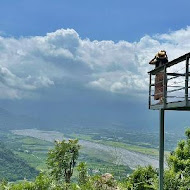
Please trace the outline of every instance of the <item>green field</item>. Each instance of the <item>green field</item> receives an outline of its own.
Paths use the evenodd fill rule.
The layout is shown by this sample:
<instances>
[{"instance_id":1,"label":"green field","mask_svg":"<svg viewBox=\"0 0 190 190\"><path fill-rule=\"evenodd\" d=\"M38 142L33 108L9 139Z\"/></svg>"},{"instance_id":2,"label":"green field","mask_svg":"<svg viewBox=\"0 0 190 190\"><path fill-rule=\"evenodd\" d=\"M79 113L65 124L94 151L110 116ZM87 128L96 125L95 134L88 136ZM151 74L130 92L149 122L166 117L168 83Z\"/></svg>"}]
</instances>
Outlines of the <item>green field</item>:
<instances>
[{"instance_id":1,"label":"green field","mask_svg":"<svg viewBox=\"0 0 190 190\"><path fill-rule=\"evenodd\" d=\"M1 140L6 144L7 148L8 148L13 151L15 155L17 155L24 160L31 166L37 169L38 170L45 170L46 168L45 162L46 162L47 157L47 153L49 149L53 147L53 143L52 143L35 138L30 137L26 137L12 134L13 133L7 132L6 134L5 132L3 138L0 139Z\"/></svg>"},{"instance_id":2,"label":"green field","mask_svg":"<svg viewBox=\"0 0 190 190\"><path fill-rule=\"evenodd\" d=\"M46 163L47 156L47 152L52 148L53 148L53 143L35 138L17 135L14 134L9 132L4 132L0 140L3 140L7 147L14 152L14 154L26 161L30 166L35 168L39 171L48 169L47 168ZM104 158L110 156L108 155L102 155L101 153L90 151L84 151L82 147L81 150L81 154L80 152L79 162L81 161L86 162L90 166L89 169L89 174L93 175L96 174L104 173L108 172L113 174L117 177L121 176L125 176L133 171L129 168L129 167L121 165L115 164L113 164L113 160L110 159L110 162L105 160Z\"/></svg>"},{"instance_id":3,"label":"green field","mask_svg":"<svg viewBox=\"0 0 190 190\"><path fill-rule=\"evenodd\" d=\"M79 129L78 133L71 131L67 131L67 133L62 132L66 138L79 139L79 145L82 140L88 143L89 142L96 143L96 145L108 146L116 149L119 148L125 150L155 157L158 157L157 134L144 134L123 132L120 130L114 132L111 130L102 130L98 129L92 130L88 129L80 130ZM2 131L0 135L0 140L4 142L8 148L14 152L14 154L26 161L31 167L33 167L39 171L47 169L46 163L47 155L48 151L53 147L53 143L43 140L32 137L26 136L17 135L7 131ZM103 151L103 153L98 149L91 147L87 148L81 147L79 161L84 161L90 166L89 171L90 174L103 173L107 172L112 173L117 177L121 176L125 176L133 171L127 165L122 162L119 162L117 152L112 149L112 152L107 151ZM174 137L168 139L170 150L174 146L176 138ZM41 131L43 137L43 133L48 134L49 132ZM53 133L49 134L53 136ZM170 151L166 151L166 155L167 153Z\"/></svg>"}]
</instances>

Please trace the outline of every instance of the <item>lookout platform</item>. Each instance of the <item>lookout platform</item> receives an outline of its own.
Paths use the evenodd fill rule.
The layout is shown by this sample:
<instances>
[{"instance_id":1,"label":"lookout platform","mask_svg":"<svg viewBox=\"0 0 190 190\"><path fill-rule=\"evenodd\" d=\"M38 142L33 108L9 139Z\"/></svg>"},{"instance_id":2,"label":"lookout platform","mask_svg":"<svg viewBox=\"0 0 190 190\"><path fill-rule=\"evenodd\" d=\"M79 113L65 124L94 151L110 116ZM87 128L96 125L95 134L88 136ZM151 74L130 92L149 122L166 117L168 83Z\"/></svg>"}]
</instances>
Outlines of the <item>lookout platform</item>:
<instances>
[{"instance_id":1,"label":"lookout platform","mask_svg":"<svg viewBox=\"0 0 190 190\"><path fill-rule=\"evenodd\" d=\"M189 82L190 73L189 70L189 64L190 52L173 60L164 65L157 68L149 72L149 109L154 110L177 110L186 111L190 110L190 100L189 87L190 89ZM157 84L156 77L161 73L163 77L163 79L159 82L163 85L163 89L159 93L154 90ZM162 97L163 101L159 102L155 97L156 95L160 95L158 94L160 93Z\"/></svg>"}]
</instances>

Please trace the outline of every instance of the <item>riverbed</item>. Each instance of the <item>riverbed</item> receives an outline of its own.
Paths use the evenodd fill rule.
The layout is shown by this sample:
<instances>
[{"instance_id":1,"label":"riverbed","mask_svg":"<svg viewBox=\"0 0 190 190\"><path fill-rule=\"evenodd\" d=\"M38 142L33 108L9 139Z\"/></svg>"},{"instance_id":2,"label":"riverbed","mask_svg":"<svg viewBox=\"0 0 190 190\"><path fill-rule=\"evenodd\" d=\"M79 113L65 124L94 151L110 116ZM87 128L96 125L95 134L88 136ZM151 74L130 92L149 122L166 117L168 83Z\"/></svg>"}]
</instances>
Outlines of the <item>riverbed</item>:
<instances>
[{"instance_id":1,"label":"riverbed","mask_svg":"<svg viewBox=\"0 0 190 190\"><path fill-rule=\"evenodd\" d=\"M159 162L158 163L158 158L140 153L128 150L123 148L119 148L98 143L85 140L79 140L79 143L82 147L81 151L84 153L90 153L92 157L93 156L98 156L105 161L111 161L116 164L120 165L124 165L128 166L132 169L136 168L138 166L144 166L151 165L156 168L158 168ZM22 130L13 130L12 133L19 135L33 137L43 140L51 142L54 142L54 140L60 140L67 139L64 135L63 133L55 131L44 131L36 129L26 129Z\"/></svg>"}]
</instances>

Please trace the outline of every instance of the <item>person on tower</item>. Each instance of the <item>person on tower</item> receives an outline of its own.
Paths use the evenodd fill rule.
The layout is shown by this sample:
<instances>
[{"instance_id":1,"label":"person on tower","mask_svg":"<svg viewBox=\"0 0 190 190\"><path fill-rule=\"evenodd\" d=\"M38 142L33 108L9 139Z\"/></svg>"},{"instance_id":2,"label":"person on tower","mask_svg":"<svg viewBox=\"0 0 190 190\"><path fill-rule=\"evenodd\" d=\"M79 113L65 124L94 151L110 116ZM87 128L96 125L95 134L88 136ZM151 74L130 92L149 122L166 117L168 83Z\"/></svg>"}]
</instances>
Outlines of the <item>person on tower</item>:
<instances>
[{"instance_id":1,"label":"person on tower","mask_svg":"<svg viewBox=\"0 0 190 190\"><path fill-rule=\"evenodd\" d=\"M163 85L164 77L164 73L165 72L161 71L160 72L156 74L155 79L155 87L154 100L160 100L160 103L163 103ZM155 56L149 63L149 64L154 65L155 65L155 68L157 68L167 63L168 61L168 57L165 50L162 50L158 52Z\"/></svg>"}]
</instances>

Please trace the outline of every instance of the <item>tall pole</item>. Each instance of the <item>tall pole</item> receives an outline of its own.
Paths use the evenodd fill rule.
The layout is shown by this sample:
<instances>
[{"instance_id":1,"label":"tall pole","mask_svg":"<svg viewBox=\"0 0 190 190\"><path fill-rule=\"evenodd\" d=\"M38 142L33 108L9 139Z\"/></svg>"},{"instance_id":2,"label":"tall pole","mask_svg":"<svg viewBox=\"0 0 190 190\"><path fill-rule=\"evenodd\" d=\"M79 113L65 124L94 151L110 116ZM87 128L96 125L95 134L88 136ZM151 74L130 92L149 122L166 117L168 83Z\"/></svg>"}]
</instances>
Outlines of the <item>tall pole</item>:
<instances>
[{"instance_id":1,"label":"tall pole","mask_svg":"<svg viewBox=\"0 0 190 190\"><path fill-rule=\"evenodd\" d=\"M159 150L159 190L163 190L163 184L164 174L163 176L164 172L164 109L161 109L160 112L160 135Z\"/></svg>"},{"instance_id":2,"label":"tall pole","mask_svg":"<svg viewBox=\"0 0 190 190\"><path fill-rule=\"evenodd\" d=\"M189 76L189 56L187 56L186 59L186 67L185 82L185 97L186 107L188 104L188 92L189 84L188 86Z\"/></svg>"}]
</instances>

